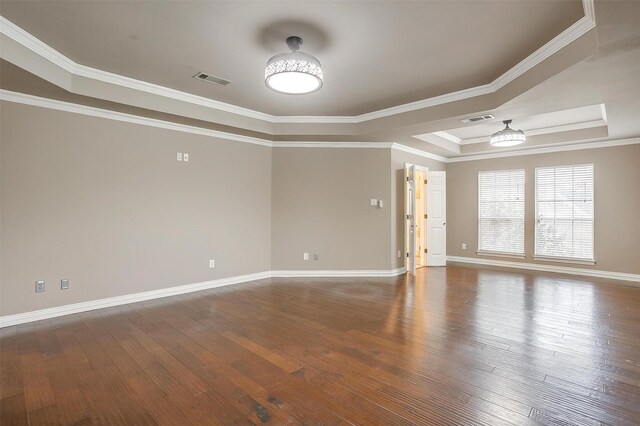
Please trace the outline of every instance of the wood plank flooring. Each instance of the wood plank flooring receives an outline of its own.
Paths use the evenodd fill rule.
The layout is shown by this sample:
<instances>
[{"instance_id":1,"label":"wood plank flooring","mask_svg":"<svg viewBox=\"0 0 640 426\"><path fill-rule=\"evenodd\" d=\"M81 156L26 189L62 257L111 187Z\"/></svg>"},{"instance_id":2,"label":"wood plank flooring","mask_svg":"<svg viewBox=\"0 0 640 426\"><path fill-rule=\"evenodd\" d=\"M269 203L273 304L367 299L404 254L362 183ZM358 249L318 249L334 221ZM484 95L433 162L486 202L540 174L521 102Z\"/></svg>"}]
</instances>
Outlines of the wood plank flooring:
<instances>
[{"instance_id":1,"label":"wood plank flooring","mask_svg":"<svg viewBox=\"0 0 640 426\"><path fill-rule=\"evenodd\" d=\"M270 279L0 329L0 425L90 424L171 425L206 424L361 424L492 425L513 424L640 425L640 289L618 282L560 275L453 266L420 270L416 277L328 279Z\"/></svg>"}]
</instances>

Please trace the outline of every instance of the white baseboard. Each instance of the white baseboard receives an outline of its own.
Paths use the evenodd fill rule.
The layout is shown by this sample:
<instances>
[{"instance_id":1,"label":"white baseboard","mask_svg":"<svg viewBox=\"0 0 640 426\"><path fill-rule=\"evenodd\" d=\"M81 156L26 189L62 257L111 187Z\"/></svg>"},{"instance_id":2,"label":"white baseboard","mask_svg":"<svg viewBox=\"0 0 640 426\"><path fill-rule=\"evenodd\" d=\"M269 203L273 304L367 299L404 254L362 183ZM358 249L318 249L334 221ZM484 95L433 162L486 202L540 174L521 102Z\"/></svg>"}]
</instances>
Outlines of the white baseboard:
<instances>
[{"instance_id":1,"label":"white baseboard","mask_svg":"<svg viewBox=\"0 0 640 426\"><path fill-rule=\"evenodd\" d=\"M336 270L322 271L318 270L312 271L269 271L214 280L191 284L177 286L155 290L66 305L12 315L0 316L0 328L88 311L138 302L194 292L214 288L274 277L388 277L400 275L405 272L405 268L390 270Z\"/></svg>"},{"instance_id":2,"label":"white baseboard","mask_svg":"<svg viewBox=\"0 0 640 426\"><path fill-rule=\"evenodd\" d=\"M66 305L40 310L5 316L0 316L0 328L25 323L57 317L109 307L183 294L219 287L252 281L271 277L270 271L226 278L197 283L171 287L155 290L124 295Z\"/></svg>"},{"instance_id":3,"label":"white baseboard","mask_svg":"<svg viewBox=\"0 0 640 426\"><path fill-rule=\"evenodd\" d=\"M406 267L390 270L278 270L272 271L272 277L391 277L400 275L406 272Z\"/></svg>"},{"instance_id":4,"label":"white baseboard","mask_svg":"<svg viewBox=\"0 0 640 426\"><path fill-rule=\"evenodd\" d=\"M579 268L560 266L507 261L478 258L451 256L447 256L447 262L455 262L482 265L522 269L576 275L628 281L633 282L631 285L640 286L640 279L640 275L636 274Z\"/></svg>"}]
</instances>

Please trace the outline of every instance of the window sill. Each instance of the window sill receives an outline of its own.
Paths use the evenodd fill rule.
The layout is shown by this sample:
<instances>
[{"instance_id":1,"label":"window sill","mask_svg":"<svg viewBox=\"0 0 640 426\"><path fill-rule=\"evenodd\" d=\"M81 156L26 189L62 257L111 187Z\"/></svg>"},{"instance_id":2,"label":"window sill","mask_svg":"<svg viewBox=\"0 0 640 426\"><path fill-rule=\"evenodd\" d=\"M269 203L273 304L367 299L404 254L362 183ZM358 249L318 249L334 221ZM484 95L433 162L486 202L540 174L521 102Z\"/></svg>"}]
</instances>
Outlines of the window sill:
<instances>
[{"instance_id":1,"label":"window sill","mask_svg":"<svg viewBox=\"0 0 640 426\"><path fill-rule=\"evenodd\" d=\"M595 265L595 260L581 259L566 258L562 257L538 256L534 256L534 260L539 261L565 263L577 264L582 265Z\"/></svg>"},{"instance_id":2,"label":"window sill","mask_svg":"<svg viewBox=\"0 0 640 426\"><path fill-rule=\"evenodd\" d=\"M482 256L501 257L515 259L525 259L525 254L509 253L499 252L481 251L477 251L476 254Z\"/></svg>"}]
</instances>

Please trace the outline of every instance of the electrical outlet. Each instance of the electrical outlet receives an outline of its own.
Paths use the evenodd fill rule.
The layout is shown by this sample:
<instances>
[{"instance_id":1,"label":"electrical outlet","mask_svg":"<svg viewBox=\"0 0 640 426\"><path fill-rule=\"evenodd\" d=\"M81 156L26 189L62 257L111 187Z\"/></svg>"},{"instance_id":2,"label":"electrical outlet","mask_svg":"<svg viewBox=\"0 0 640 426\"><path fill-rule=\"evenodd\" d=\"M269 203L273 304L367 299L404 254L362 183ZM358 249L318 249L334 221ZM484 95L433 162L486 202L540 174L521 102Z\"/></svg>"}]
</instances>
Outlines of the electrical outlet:
<instances>
[{"instance_id":1,"label":"electrical outlet","mask_svg":"<svg viewBox=\"0 0 640 426\"><path fill-rule=\"evenodd\" d=\"M377 207L379 208L383 208L383 202L382 200L378 200L377 203Z\"/></svg>"},{"instance_id":2,"label":"electrical outlet","mask_svg":"<svg viewBox=\"0 0 640 426\"><path fill-rule=\"evenodd\" d=\"M41 280L43 281L36 281L35 286L35 291L36 293L40 293L45 292L45 281Z\"/></svg>"},{"instance_id":3,"label":"electrical outlet","mask_svg":"<svg viewBox=\"0 0 640 426\"><path fill-rule=\"evenodd\" d=\"M61 290L64 290L69 289L70 285L69 279L62 279L61 282Z\"/></svg>"},{"instance_id":4,"label":"electrical outlet","mask_svg":"<svg viewBox=\"0 0 640 426\"><path fill-rule=\"evenodd\" d=\"M307 261L308 259L309 261L309 253L303 253L303 260Z\"/></svg>"},{"instance_id":5,"label":"electrical outlet","mask_svg":"<svg viewBox=\"0 0 640 426\"><path fill-rule=\"evenodd\" d=\"M466 243L462 243L462 249L465 250L466 250L467 246Z\"/></svg>"},{"instance_id":6,"label":"electrical outlet","mask_svg":"<svg viewBox=\"0 0 640 426\"><path fill-rule=\"evenodd\" d=\"M399 250L397 252L397 257L400 258L402 257L402 252L403 251Z\"/></svg>"},{"instance_id":7,"label":"electrical outlet","mask_svg":"<svg viewBox=\"0 0 640 426\"><path fill-rule=\"evenodd\" d=\"M314 254L314 260L317 261L319 260L319 254L315 253L317 254Z\"/></svg>"},{"instance_id":8,"label":"electrical outlet","mask_svg":"<svg viewBox=\"0 0 640 426\"><path fill-rule=\"evenodd\" d=\"M210 259L209 262L209 268L214 268L215 266L215 261L214 259Z\"/></svg>"},{"instance_id":9,"label":"electrical outlet","mask_svg":"<svg viewBox=\"0 0 640 426\"><path fill-rule=\"evenodd\" d=\"M183 157L182 153L178 152L177 155L177 161L182 161Z\"/></svg>"},{"instance_id":10,"label":"electrical outlet","mask_svg":"<svg viewBox=\"0 0 640 426\"><path fill-rule=\"evenodd\" d=\"M188 153L184 153L183 156L183 161L188 162L189 160L189 155Z\"/></svg>"}]
</instances>

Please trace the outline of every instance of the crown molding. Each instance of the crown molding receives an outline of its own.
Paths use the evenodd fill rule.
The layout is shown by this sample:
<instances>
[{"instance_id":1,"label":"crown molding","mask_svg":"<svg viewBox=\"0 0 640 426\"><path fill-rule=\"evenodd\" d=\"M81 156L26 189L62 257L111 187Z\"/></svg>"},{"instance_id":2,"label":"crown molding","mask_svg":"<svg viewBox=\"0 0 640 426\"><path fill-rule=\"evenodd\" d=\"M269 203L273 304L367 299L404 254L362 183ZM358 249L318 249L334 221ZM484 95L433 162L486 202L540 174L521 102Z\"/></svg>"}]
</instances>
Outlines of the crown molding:
<instances>
[{"instance_id":1,"label":"crown molding","mask_svg":"<svg viewBox=\"0 0 640 426\"><path fill-rule=\"evenodd\" d=\"M585 17L592 21L593 21L595 27L595 15L594 4L594 0L582 0L584 15L585 13Z\"/></svg>"},{"instance_id":2,"label":"crown molding","mask_svg":"<svg viewBox=\"0 0 640 426\"><path fill-rule=\"evenodd\" d=\"M537 154L619 146L640 143L640 137L632 138L549 146L526 149L504 151L455 157L446 157L397 143L387 142L354 142L272 141L264 139L245 136L155 119L82 105L0 89L0 101L5 101L107 119L187 133L274 148L330 148L391 149L446 163L450 163Z\"/></svg>"},{"instance_id":3,"label":"crown molding","mask_svg":"<svg viewBox=\"0 0 640 426\"><path fill-rule=\"evenodd\" d=\"M204 136L275 148L338 148L381 149L395 149L421 156L445 161L445 158L396 143L386 142L366 142L280 141L271 141L264 139L250 137L203 128L133 115L84 105L77 104L0 89L0 101L4 101L67 112L106 119L153 127Z\"/></svg>"},{"instance_id":4,"label":"crown molding","mask_svg":"<svg viewBox=\"0 0 640 426\"><path fill-rule=\"evenodd\" d=\"M457 101L493 93L500 89L574 41L595 27L593 0L583 0L584 17L489 84L463 90L354 116L277 116L222 102L143 81L108 72L76 63L72 60L0 15L0 32L18 43L71 74L168 98L276 124L355 124Z\"/></svg>"},{"instance_id":5,"label":"crown molding","mask_svg":"<svg viewBox=\"0 0 640 426\"><path fill-rule=\"evenodd\" d=\"M40 56L73 75L79 76L157 95L218 110L236 114L252 118L271 122L274 116L257 111L218 101L162 86L79 64L69 58L5 18L0 15L0 32Z\"/></svg>"},{"instance_id":6,"label":"crown molding","mask_svg":"<svg viewBox=\"0 0 640 426\"><path fill-rule=\"evenodd\" d=\"M556 133L579 130L607 126L607 122L602 119L589 121L542 128L525 130L527 136L533 136ZM481 143L488 143L490 138L489 136L481 136L483 137L470 138L461 140L460 145L467 145ZM447 133L445 132L437 132L440 133Z\"/></svg>"},{"instance_id":7,"label":"crown molding","mask_svg":"<svg viewBox=\"0 0 640 426\"><path fill-rule=\"evenodd\" d=\"M155 119L88 106L77 104L15 92L0 89L0 100L67 112L125 122L193 134L270 147L272 147L272 142L268 140L240 135L166 121Z\"/></svg>"},{"instance_id":8,"label":"crown molding","mask_svg":"<svg viewBox=\"0 0 640 426\"><path fill-rule=\"evenodd\" d=\"M392 142L342 142L326 141L328 142L320 141L274 141L271 145L275 148L359 148L382 149L388 149L392 148Z\"/></svg>"},{"instance_id":9,"label":"crown molding","mask_svg":"<svg viewBox=\"0 0 640 426\"><path fill-rule=\"evenodd\" d=\"M250 137L203 128L133 115L84 105L77 104L0 89L0 100L78 114L142 125L193 134L275 148L343 148L398 149L422 156L432 156L434 155L416 149L389 142L362 142L284 141L271 141L264 139ZM434 156L443 159L444 157Z\"/></svg>"},{"instance_id":10,"label":"crown molding","mask_svg":"<svg viewBox=\"0 0 640 426\"><path fill-rule=\"evenodd\" d=\"M539 147L537 148L503 151L492 153L479 154L456 157L447 158L447 163L452 163L470 161L476 161L489 159L513 157L529 155L552 153L601 148L621 146L627 145L640 144L640 137L633 138L587 142Z\"/></svg>"},{"instance_id":11,"label":"crown molding","mask_svg":"<svg viewBox=\"0 0 640 426\"><path fill-rule=\"evenodd\" d=\"M425 158L427 158L446 163L451 159L435 154L431 153L418 149L397 143L393 143L391 146L391 149L407 153Z\"/></svg>"},{"instance_id":12,"label":"crown molding","mask_svg":"<svg viewBox=\"0 0 640 426\"><path fill-rule=\"evenodd\" d=\"M72 74L77 64L73 61L37 38L21 28L2 16L0 16L0 33L5 35L25 47L29 49L38 55Z\"/></svg>"},{"instance_id":13,"label":"crown molding","mask_svg":"<svg viewBox=\"0 0 640 426\"><path fill-rule=\"evenodd\" d=\"M445 131L435 131L437 132L433 132L433 134L456 144L460 145L462 141L462 139L455 136ZM416 137L421 136L419 135L417 136L413 136Z\"/></svg>"},{"instance_id":14,"label":"crown molding","mask_svg":"<svg viewBox=\"0 0 640 426\"><path fill-rule=\"evenodd\" d=\"M359 120L358 116L271 116L269 121L274 124L357 124L366 120Z\"/></svg>"},{"instance_id":15,"label":"crown molding","mask_svg":"<svg viewBox=\"0 0 640 426\"><path fill-rule=\"evenodd\" d=\"M580 19L567 29L537 50L515 66L493 81L490 85L494 92L505 86L523 74L536 66L595 27L595 21L587 14L586 9L589 3L593 8L593 0L583 0L583 8L585 8L585 16Z\"/></svg>"}]
</instances>

